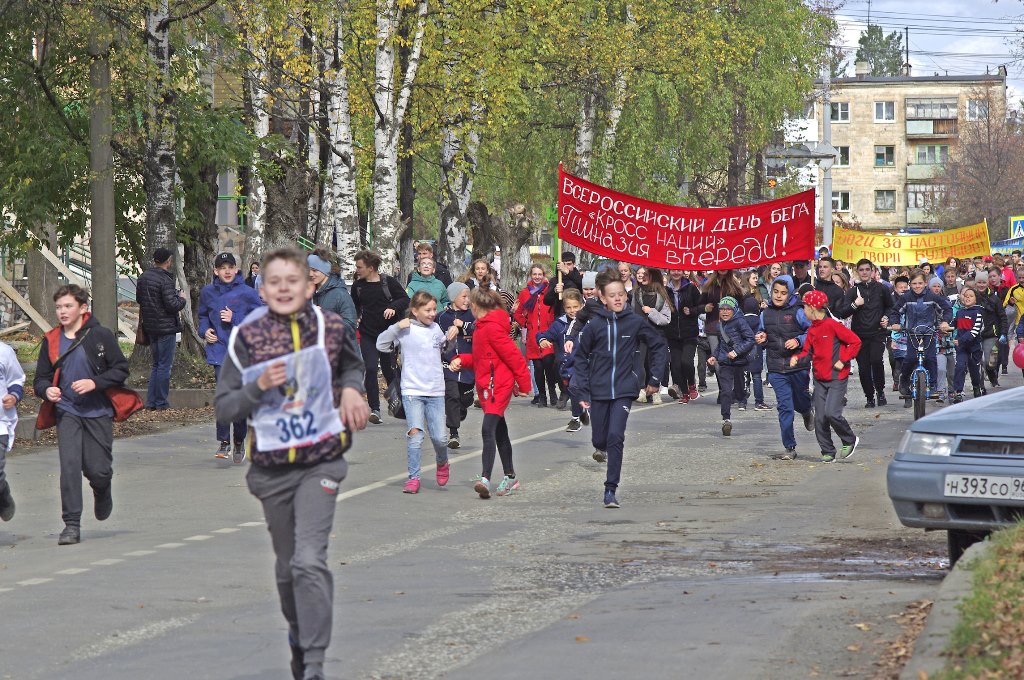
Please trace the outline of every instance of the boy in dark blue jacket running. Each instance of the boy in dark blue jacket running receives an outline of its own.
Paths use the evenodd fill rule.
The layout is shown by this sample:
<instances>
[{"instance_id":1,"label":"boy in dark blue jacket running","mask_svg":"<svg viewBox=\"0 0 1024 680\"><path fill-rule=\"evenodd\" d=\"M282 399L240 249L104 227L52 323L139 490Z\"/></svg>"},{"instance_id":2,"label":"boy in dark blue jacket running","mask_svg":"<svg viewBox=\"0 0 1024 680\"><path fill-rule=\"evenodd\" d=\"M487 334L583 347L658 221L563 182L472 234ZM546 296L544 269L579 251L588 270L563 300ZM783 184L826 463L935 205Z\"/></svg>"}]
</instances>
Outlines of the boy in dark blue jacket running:
<instances>
[{"instance_id":1,"label":"boy in dark blue jacket running","mask_svg":"<svg viewBox=\"0 0 1024 680\"><path fill-rule=\"evenodd\" d=\"M606 508L619 508L616 493L620 479L625 429L631 406L643 386L634 369L634 356L640 342L646 344L652 357L652 379L646 390L648 394L658 393L660 386L658 376L663 375L667 364L667 345L661 334L643 317L634 313L627 305L627 294L622 281L603 273L597 277L596 284L604 307L594 310L594 315L581 332L576 348L574 373L570 383L570 391L582 408L592 410L592 442L595 448L593 458L599 462L607 461L604 503Z\"/></svg>"},{"instance_id":2,"label":"boy in dark blue jacket running","mask_svg":"<svg viewBox=\"0 0 1024 680\"><path fill-rule=\"evenodd\" d=\"M475 318L470 308L470 289L464 282L454 282L447 287L448 297L452 304L437 317L436 322L449 340L449 349L443 354L446 424L449 430L448 448L457 449L461 446L459 428L474 400L475 374L468 368L455 373L449 369L448 362L459 355L472 353L472 335L476 322Z\"/></svg>"},{"instance_id":3,"label":"boy in dark blue jacket running","mask_svg":"<svg viewBox=\"0 0 1024 680\"><path fill-rule=\"evenodd\" d=\"M724 436L730 436L732 431L731 414L731 406L735 400L745 410L744 374L748 365L748 355L754 347L753 332L748 322L741 316L737 316L738 302L732 296L725 296L719 302L719 342L714 356L708 358L708 366L718 366L719 400L722 418L722 432Z\"/></svg>"},{"instance_id":4,"label":"boy in dark blue jacket running","mask_svg":"<svg viewBox=\"0 0 1024 680\"><path fill-rule=\"evenodd\" d=\"M540 348L545 349L550 346L554 348L555 356L555 365L563 384L567 389L574 371L575 346L568 339L567 333L570 325L584 305L580 291L573 289L566 289L562 295L562 306L565 313L559 317L545 330L537 333L536 338ZM572 416L565 430L571 433L579 431L585 424L589 424L589 415L570 394L571 410Z\"/></svg>"},{"instance_id":5,"label":"boy in dark blue jacket running","mask_svg":"<svg viewBox=\"0 0 1024 680\"><path fill-rule=\"evenodd\" d=\"M238 269L233 255L227 252L218 254L214 261L214 281L201 289L198 311L199 331L206 343L205 350L207 363L214 367L215 378L219 381L221 367L225 359L229 337L233 328L241 324L249 313L264 304L256 290L248 286L238 275ZM231 455L235 464L240 464L244 458L244 444L247 428L246 421L243 419L233 424L235 448L231 448L231 423L216 421L216 436L220 446L214 456L219 459L226 459Z\"/></svg>"}]
</instances>

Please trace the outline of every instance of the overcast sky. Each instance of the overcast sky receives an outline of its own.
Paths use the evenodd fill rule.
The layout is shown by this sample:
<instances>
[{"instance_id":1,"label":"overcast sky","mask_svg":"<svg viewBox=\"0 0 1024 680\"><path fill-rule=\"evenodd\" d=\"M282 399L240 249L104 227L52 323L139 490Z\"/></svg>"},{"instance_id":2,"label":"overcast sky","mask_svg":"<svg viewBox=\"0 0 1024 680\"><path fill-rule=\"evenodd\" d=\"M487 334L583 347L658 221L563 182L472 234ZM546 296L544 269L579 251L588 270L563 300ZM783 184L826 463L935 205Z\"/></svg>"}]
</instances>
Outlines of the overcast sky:
<instances>
[{"instance_id":1,"label":"overcast sky","mask_svg":"<svg viewBox=\"0 0 1024 680\"><path fill-rule=\"evenodd\" d=\"M858 40L868 21L869 10L871 23L880 25L886 34L898 30L902 36L905 27L909 27L910 61L913 75L931 75L937 72L941 75L985 74L987 66L993 74L999 65L1006 64L1008 71L1008 104L1018 105L1024 96L1024 61L1014 56L1014 52L1024 52L1019 46L1023 34L1015 30L1024 27L1024 3L1018 0L928 0L847 0L836 16L841 27L840 42L846 47L849 75L853 76L853 62Z\"/></svg>"}]
</instances>

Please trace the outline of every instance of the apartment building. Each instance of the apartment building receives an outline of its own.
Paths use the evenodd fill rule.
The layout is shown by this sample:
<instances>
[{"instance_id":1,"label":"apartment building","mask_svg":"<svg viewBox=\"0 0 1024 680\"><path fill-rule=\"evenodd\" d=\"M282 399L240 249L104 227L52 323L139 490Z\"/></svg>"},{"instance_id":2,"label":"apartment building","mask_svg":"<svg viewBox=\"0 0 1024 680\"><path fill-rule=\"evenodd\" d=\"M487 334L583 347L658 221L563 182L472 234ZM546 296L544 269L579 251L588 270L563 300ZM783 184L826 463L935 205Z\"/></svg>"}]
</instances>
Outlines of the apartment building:
<instances>
[{"instance_id":1,"label":"apartment building","mask_svg":"<svg viewBox=\"0 0 1024 680\"><path fill-rule=\"evenodd\" d=\"M963 225L940 225L927 215L927 207L943 189L937 179L966 125L992 119L1002 122L1006 109L1006 72L1001 66L997 74L965 76L918 76L874 77L866 74L866 65L859 63L857 76L832 80L830 109L824 112L821 100L807 106L802 119L791 120L786 129L787 143L823 140L824 115L830 116L832 144L838 152L832 171L831 206L835 220L860 223L860 229L886 231L939 229ZM817 187L821 192L820 170Z\"/></svg>"}]
</instances>

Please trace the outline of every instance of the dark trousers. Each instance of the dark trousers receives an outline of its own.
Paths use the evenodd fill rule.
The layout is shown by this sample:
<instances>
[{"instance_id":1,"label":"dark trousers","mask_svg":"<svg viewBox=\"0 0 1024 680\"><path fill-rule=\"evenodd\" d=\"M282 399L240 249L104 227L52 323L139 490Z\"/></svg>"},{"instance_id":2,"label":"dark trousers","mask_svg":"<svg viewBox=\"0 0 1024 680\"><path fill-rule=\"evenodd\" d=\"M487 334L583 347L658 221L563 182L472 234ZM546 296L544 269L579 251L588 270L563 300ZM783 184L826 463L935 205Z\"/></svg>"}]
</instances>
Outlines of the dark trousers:
<instances>
[{"instance_id":1,"label":"dark trousers","mask_svg":"<svg viewBox=\"0 0 1024 680\"><path fill-rule=\"evenodd\" d=\"M964 388L967 372L970 372L972 387L976 388L984 386L981 373L982 350L980 344L976 344L968 349L957 347L956 352L956 360L953 384L955 392L962 392Z\"/></svg>"},{"instance_id":2,"label":"dark trousers","mask_svg":"<svg viewBox=\"0 0 1024 680\"><path fill-rule=\"evenodd\" d=\"M789 448L796 448L796 442L793 425L795 412L804 414L811 410L811 397L808 389L809 383L809 373L806 369L784 373L769 372L768 376L775 393L781 436L784 447Z\"/></svg>"},{"instance_id":3,"label":"dark trousers","mask_svg":"<svg viewBox=\"0 0 1024 680\"><path fill-rule=\"evenodd\" d=\"M623 455L625 431L631 406L634 398L624 397L613 400L591 400L591 409L592 443L595 449L607 452L607 468L605 489L615 491L619 485Z\"/></svg>"},{"instance_id":4,"label":"dark trousers","mask_svg":"<svg viewBox=\"0 0 1024 680\"><path fill-rule=\"evenodd\" d=\"M500 456L504 476L515 476L512 458L512 445L510 439L506 420L503 415L491 414L484 414L482 426L482 477L490 480L496 453Z\"/></svg>"},{"instance_id":5,"label":"dark trousers","mask_svg":"<svg viewBox=\"0 0 1024 680\"><path fill-rule=\"evenodd\" d=\"M542 399L546 399L549 392L550 394L550 401L555 402L558 397L558 390L559 380L556 368L553 354L549 354L539 359L532 359L534 370L534 378L537 389L537 395Z\"/></svg>"},{"instance_id":6,"label":"dark trousers","mask_svg":"<svg viewBox=\"0 0 1024 680\"><path fill-rule=\"evenodd\" d=\"M170 379L176 349L175 334L169 334L152 338L150 347L152 355L152 368L147 391L146 406L150 408L169 408L168 398Z\"/></svg>"},{"instance_id":7,"label":"dark trousers","mask_svg":"<svg viewBox=\"0 0 1024 680\"><path fill-rule=\"evenodd\" d=\"M862 346L856 358L861 386L866 398L871 399L876 395L884 395L886 384L884 361L885 347L882 336L862 338Z\"/></svg>"},{"instance_id":8,"label":"dark trousers","mask_svg":"<svg viewBox=\"0 0 1024 680\"><path fill-rule=\"evenodd\" d=\"M907 354L902 363L900 374L900 389L903 396L908 398L912 393L912 388L910 383L911 375L918 364L916 339L912 336L908 340ZM931 338L925 345L924 367L927 371L929 376L929 391L935 392L937 384L937 354L935 338Z\"/></svg>"},{"instance_id":9,"label":"dark trousers","mask_svg":"<svg viewBox=\"0 0 1024 680\"><path fill-rule=\"evenodd\" d=\"M216 437L219 442L228 442L233 428L234 433L233 442L240 443L244 442L247 432L247 422L244 418L233 423L216 421ZM219 382L219 378L221 365L214 365L215 375L216 380Z\"/></svg>"},{"instance_id":10,"label":"dark trousers","mask_svg":"<svg viewBox=\"0 0 1024 680\"><path fill-rule=\"evenodd\" d=\"M847 379L824 381L815 379L813 396L815 433L821 452L825 454L835 455L836 449L831 436L833 430L837 434L843 444L852 444L856 438L849 424L843 415L843 403L847 390Z\"/></svg>"},{"instance_id":11,"label":"dark trousers","mask_svg":"<svg viewBox=\"0 0 1024 680\"><path fill-rule=\"evenodd\" d=\"M731 418L731 406L735 403L745 403L747 399L744 377L746 366L735 366L716 363L719 389L719 401L723 420Z\"/></svg>"},{"instance_id":12,"label":"dark trousers","mask_svg":"<svg viewBox=\"0 0 1024 680\"><path fill-rule=\"evenodd\" d=\"M696 386L695 377L695 367L694 363L697 350L697 338L680 339L674 338L667 340L669 351L670 384L678 385L681 389L685 391L692 387Z\"/></svg>"},{"instance_id":13,"label":"dark trousers","mask_svg":"<svg viewBox=\"0 0 1024 680\"><path fill-rule=\"evenodd\" d=\"M474 383L463 383L453 380L445 380L445 404L446 424L451 433L456 433L461 423L467 416L468 410L474 402L475 387Z\"/></svg>"},{"instance_id":14,"label":"dark trousers","mask_svg":"<svg viewBox=\"0 0 1024 680\"><path fill-rule=\"evenodd\" d=\"M394 378L394 372L391 353L378 352L376 345L377 337L372 337L364 333L360 333L360 340L359 344L365 367L365 386L368 404L372 411L380 411L380 390L378 380L378 366L388 385Z\"/></svg>"},{"instance_id":15,"label":"dark trousers","mask_svg":"<svg viewBox=\"0 0 1024 680\"><path fill-rule=\"evenodd\" d=\"M268 468L251 465L247 475L248 489L262 504L276 559L275 572L281 608L289 627L289 637L303 650L305 663L323 663L332 632L333 610L333 577L327 562L328 541L337 509L337 491L347 472L347 462L342 458L309 466L283 466Z\"/></svg>"},{"instance_id":16,"label":"dark trousers","mask_svg":"<svg viewBox=\"0 0 1024 680\"><path fill-rule=\"evenodd\" d=\"M83 418L57 409L57 431L60 468L60 486L63 522L68 525L79 526L83 509L82 475L88 480L95 494L108 489L112 479L112 446L113 440L112 421L111 417Z\"/></svg>"}]
</instances>

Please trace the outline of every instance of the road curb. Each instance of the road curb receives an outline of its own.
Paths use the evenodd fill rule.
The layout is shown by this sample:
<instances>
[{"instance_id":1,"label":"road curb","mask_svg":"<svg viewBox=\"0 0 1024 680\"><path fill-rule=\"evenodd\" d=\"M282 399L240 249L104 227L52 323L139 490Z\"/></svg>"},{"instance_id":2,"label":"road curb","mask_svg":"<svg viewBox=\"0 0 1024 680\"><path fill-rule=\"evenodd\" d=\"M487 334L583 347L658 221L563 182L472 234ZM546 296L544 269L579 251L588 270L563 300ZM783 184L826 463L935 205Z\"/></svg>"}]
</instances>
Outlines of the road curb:
<instances>
[{"instance_id":1,"label":"road curb","mask_svg":"<svg viewBox=\"0 0 1024 680\"><path fill-rule=\"evenodd\" d=\"M948 647L952 632L960 620L959 604L971 593L975 564L990 548L990 542L986 540L975 544L967 550L941 584L924 627L915 643L912 656L900 675L900 680L918 680L923 677L930 677L943 669L947 661L944 651Z\"/></svg>"}]
</instances>

